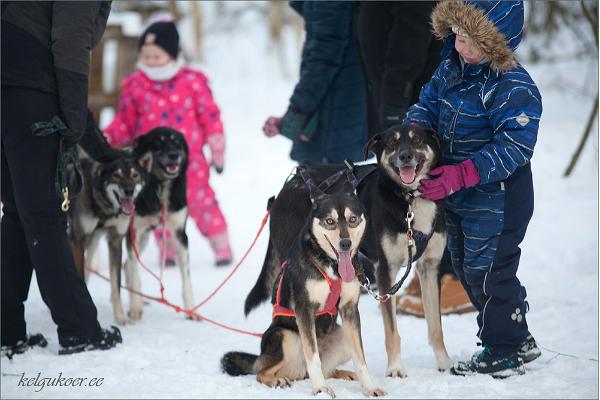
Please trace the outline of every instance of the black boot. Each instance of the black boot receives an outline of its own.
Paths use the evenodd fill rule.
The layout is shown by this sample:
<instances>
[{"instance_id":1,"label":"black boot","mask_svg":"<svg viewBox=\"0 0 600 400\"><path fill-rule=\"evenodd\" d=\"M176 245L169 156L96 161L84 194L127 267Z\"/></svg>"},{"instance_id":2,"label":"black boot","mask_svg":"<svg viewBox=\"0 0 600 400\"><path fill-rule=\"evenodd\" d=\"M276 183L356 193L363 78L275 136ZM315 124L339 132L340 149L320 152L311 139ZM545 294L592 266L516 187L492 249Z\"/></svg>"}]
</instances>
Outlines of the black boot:
<instances>
[{"instance_id":1,"label":"black boot","mask_svg":"<svg viewBox=\"0 0 600 400\"><path fill-rule=\"evenodd\" d=\"M85 351L90 351L99 349L102 350L106 350L115 347L117 343L122 343L122 338L119 328L112 326L107 329L101 329L95 337L91 339L83 339L79 337L72 337L61 339L61 346L59 350L59 355L65 355L77 353Z\"/></svg>"},{"instance_id":2,"label":"black boot","mask_svg":"<svg viewBox=\"0 0 600 400\"><path fill-rule=\"evenodd\" d=\"M494 354L492 350L484 346L483 351L479 352L468 361L461 361L457 362L451 367L450 372L455 375L468 376L466 375L485 374L489 375L495 378L505 378L516 375L522 375L526 372L523 363L523 359L518 356L517 353L505 355Z\"/></svg>"},{"instance_id":3,"label":"black boot","mask_svg":"<svg viewBox=\"0 0 600 400\"><path fill-rule=\"evenodd\" d=\"M18 341L15 345L9 346L2 346L1 351L2 355L6 355L10 360L16 354L21 354L33 347L37 346L43 348L47 346L47 341L42 334L36 334L30 336L25 340Z\"/></svg>"},{"instance_id":4,"label":"black boot","mask_svg":"<svg viewBox=\"0 0 600 400\"><path fill-rule=\"evenodd\" d=\"M541 356L541 351L537 345L535 340L530 333L522 343L517 353L518 356L522 358L524 363L528 363L536 359Z\"/></svg>"}]
</instances>

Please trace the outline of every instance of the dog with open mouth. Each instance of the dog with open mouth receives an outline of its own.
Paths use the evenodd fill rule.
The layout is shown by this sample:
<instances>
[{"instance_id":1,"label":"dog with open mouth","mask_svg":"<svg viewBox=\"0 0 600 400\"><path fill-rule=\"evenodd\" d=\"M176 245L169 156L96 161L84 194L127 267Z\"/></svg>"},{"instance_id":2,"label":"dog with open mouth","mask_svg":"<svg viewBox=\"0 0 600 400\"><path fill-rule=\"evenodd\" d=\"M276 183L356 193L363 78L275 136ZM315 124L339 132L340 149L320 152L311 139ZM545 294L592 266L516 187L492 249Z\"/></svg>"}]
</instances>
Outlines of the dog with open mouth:
<instances>
[{"instance_id":1,"label":"dog with open mouth","mask_svg":"<svg viewBox=\"0 0 600 400\"><path fill-rule=\"evenodd\" d=\"M91 261L96 250L100 238L106 233L109 253L109 266L111 285L111 299L115 308L115 302L119 297L122 248L123 239L128 233L129 222L135 211L135 201L149 180L149 172L152 166L152 154L147 154L135 160L125 155L113 161L106 163L101 163L85 158L80 161L83 180L83 185L81 193L75 200L69 215L69 236L76 267L81 276L87 281Z\"/></svg>"},{"instance_id":2,"label":"dog with open mouth","mask_svg":"<svg viewBox=\"0 0 600 400\"><path fill-rule=\"evenodd\" d=\"M271 324L262 337L260 356L239 352L231 352L224 355L221 362L223 370L230 375L256 374L258 381L269 386L281 387L291 385L292 381L309 377L312 383L313 395L321 392L335 398L334 390L326 383L326 378L358 380L366 396L381 396L385 393L374 385L368 372L363 351L358 303L360 288L357 278L357 253L366 225L364 208L354 193L345 193L329 195L318 193L311 199L311 208L305 224L298 234L286 260L281 267L273 289L273 318ZM336 369L353 358L356 373ZM338 310L342 321L341 326L336 323Z\"/></svg>"},{"instance_id":3,"label":"dog with open mouth","mask_svg":"<svg viewBox=\"0 0 600 400\"><path fill-rule=\"evenodd\" d=\"M126 319L122 307L117 312L117 323L123 324L128 321L136 321L141 318L143 310L143 300L140 294L141 286L135 248L141 254L147 243L151 232L163 226L172 233L176 243L177 259L181 271L183 304L187 310L194 306L189 267L188 239L185 229L187 220L186 175L189 156L187 143L182 133L168 127L158 127L135 139L131 146L133 156L136 160L151 156L152 162L148 182L135 201L135 216L133 220L133 229L135 233L135 243L132 243L130 234L126 239L128 255L125 264L125 274L127 286L134 290L130 292L130 302L129 319Z\"/></svg>"},{"instance_id":4,"label":"dog with open mouth","mask_svg":"<svg viewBox=\"0 0 600 400\"><path fill-rule=\"evenodd\" d=\"M360 200L366 211L367 223L360 252L373 262L380 294L384 295L389 292L401 268L407 266L411 254L420 278L425 315L428 327L429 340L434 352L438 369L444 371L451 367L451 362L444 344L441 323L439 292L440 288L439 269L441 262L451 263L446 248L446 233L442 203L421 198L417 188L421 180L428 177L428 172L440 162L442 150L439 137L435 131L411 125L396 125L372 137L365 147L365 158L371 153L375 154L378 163L354 166L354 173L358 182L356 189ZM274 200L269 203L270 215L270 236L262 269L256 283L246 298L245 309L246 315L261 303L269 298L280 266L310 211L311 204L308 189L303 178L297 172L285 184ZM384 324L388 362L386 374L393 377L405 377L407 373L400 356L400 340L396 317L396 298L392 296L391 301L383 302L381 308ZM330 183L331 177L347 167L338 165L304 164L309 169L315 184L319 183L327 193L336 193L343 184L343 179ZM409 243L409 211L412 237Z\"/></svg>"}]
</instances>

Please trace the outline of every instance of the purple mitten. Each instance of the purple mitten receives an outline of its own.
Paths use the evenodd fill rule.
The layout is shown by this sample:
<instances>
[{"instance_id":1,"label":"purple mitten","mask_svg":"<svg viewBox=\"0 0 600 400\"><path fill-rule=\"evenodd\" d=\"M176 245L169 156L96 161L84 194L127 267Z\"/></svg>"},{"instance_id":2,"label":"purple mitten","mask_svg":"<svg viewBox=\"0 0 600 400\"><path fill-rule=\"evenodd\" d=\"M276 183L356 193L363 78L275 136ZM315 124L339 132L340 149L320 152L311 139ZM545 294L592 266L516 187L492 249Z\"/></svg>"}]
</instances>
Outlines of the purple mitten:
<instances>
[{"instance_id":1,"label":"purple mitten","mask_svg":"<svg viewBox=\"0 0 600 400\"><path fill-rule=\"evenodd\" d=\"M474 186L479 183L480 177L476 168L471 160L467 160L455 165L444 165L429 171L428 175L439 175L438 178L422 180L418 189L422 194L423 197L434 201L442 199L464 188L468 188Z\"/></svg>"}]
</instances>

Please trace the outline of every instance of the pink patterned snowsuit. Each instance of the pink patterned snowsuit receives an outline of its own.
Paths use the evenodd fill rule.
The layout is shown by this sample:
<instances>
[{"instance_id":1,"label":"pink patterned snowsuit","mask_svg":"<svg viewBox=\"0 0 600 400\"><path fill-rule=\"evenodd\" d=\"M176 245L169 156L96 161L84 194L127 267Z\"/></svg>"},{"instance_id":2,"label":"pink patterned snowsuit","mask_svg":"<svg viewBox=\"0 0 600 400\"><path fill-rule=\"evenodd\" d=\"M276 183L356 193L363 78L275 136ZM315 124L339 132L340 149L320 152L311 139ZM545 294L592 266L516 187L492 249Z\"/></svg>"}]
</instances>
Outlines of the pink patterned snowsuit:
<instances>
[{"instance_id":1,"label":"pink patterned snowsuit","mask_svg":"<svg viewBox=\"0 0 600 400\"><path fill-rule=\"evenodd\" d=\"M156 127L165 126L178 130L185 136L189 147L189 163L187 173L187 195L188 211L203 236L211 237L226 232L227 228L225 219L219 207L213 190L209 185L209 165L203 153L203 146L208 140L213 159L223 156L225 141L219 108L214 101L206 77L202 72L184 66L172 79L162 82L152 81L140 70L123 79L120 103L114 120L105 130L106 136L111 144L118 146L126 144Z\"/></svg>"}]
</instances>

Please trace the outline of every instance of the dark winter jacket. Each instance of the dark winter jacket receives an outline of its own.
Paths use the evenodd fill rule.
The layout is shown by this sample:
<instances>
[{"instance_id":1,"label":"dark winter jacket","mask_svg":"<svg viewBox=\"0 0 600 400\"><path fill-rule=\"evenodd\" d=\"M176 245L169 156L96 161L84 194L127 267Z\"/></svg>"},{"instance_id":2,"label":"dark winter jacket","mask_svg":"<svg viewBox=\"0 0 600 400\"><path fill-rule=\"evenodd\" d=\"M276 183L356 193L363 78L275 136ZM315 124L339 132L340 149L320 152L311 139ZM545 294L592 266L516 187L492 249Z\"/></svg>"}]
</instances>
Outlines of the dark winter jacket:
<instances>
[{"instance_id":1,"label":"dark winter jacket","mask_svg":"<svg viewBox=\"0 0 600 400\"><path fill-rule=\"evenodd\" d=\"M419 102L409 109L405 122L413 122L438 131L446 145L443 164L456 164L467 159L473 160L480 177L480 183L474 187L457 192L447 198L448 209L466 218L462 228L477 226L477 237L481 240L499 235L503 225L505 207L509 201L505 196L505 187L522 180L529 180L519 184L526 189L519 192L521 204L533 203L533 189L529 162L532 157L542 111L541 96L535 84L527 72L516 60L513 52L520 43L524 21L523 2L504 1L458 2L449 1L438 4L432 15L432 22L436 35L445 40L444 59L429 82L424 86ZM463 64L454 48L455 34L451 32L453 25L466 32L483 52L485 61L477 65ZM480 268L489 268L489 263L479 257ZM513 202L509 205L514 213L519 205Z\"/></svg>"},{"instance_id":2,"label":"dark winter jacket","mask_svg":"<svg viewBox=\"0 0 600 400\"><path fill-rule=\"evenodd\" d=\"M315 138L307 143L295 139L290 157L296 161L305 160L332 163L341 163L346 157L358 162L362 157L362 149L367 140L366 105L363 76L352 31L353 2L339 1L292 1L291 6L302 15L305 21L306 39L303 50L299 81L290 100L290 106L310 116L319 112L318 130Z\"/></svg>"},{"instance_id":3,"label":"dark winter jacket","mask_svg":"<svg viewBox=\"0 0 600 400\"><path fill-rule=\"evenodd\" d=\"M56 94L58 98L62 119L75 136L81 136L86 131L88 80L91 50L100 40L104 31L110 9L110 2L90 1L73 2L69 1L45 2L35 2L2 2L1 72L2 86L19 86Z\"/></svg>"},{"instance_id":4,"label":"dark winter jacket","mask_svg":"<svg viewBox=\"0 0 600 400\"><path fill-rule=\"evenodd\" d=\"M421 88L430 78L441 60L440 54L442 45L431 32L430 17L435 2L413 1L363 1L356 7L355 18L355 31L367 85L369 132L370 136L402 121L409 106L417 102Z\"/></svg>"}]
</instances>

